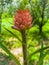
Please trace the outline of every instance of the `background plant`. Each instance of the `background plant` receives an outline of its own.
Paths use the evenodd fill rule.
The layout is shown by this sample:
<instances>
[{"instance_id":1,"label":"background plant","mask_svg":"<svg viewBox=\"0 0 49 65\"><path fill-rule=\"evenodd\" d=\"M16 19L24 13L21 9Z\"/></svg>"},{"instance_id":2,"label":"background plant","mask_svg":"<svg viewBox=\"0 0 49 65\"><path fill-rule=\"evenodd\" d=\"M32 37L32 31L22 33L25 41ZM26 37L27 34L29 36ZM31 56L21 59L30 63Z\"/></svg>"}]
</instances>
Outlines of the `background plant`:
<instances>
[{"instance_id":1,"label":"background plant","mask_svg":"<svg viewBox=\"0 0 49 65\"><path fill-rule=\"evenodd\" d=\"M44 46L43 48L47 47L43 52L44 54L42 55L45 58L46 55L48 54L48 49L47 48L49 48L48 46L49 46L49 44L48 44L49 42L48 42L49 40L47 38L49 38L49 15L48 15L49 7L48 4L49 4L49 1L47 0L47 3L46 0L30 0L30 1L28 1L27 5L25 6L25 8L29 8L30 11L33 17L33 27L31 29L27 30L28 54L30 55L28 57L30 57L31 54L31 58L29 58L29 61L31 65L32 65L32 60L34 62L34 61L40 61L38 60L39 54L40 53L40 49L39 48L40 47L41 42L43 43ZM1 0L0 2L2 1L2 4L1 4L2 9L0 8L1 11L0 12L2 12L0 16L0 21L2 21L2 33L1 34L2 34L2 40L4 40L5 41L5 39L8 39L8 37L12 36L13 37L13 36L19 40L20 40L20 42L18 41L20 45L20 43L22 39L21 39L21 34L18 31L15 31L13 29L11 29L11 26L13 25L13 22L12 22L13 21L13 15L14 13L18 7L22 3L20 0L19 2L17 1L18 2L18 6L16 7L16 6L14 6L12 7L12 3L13 1L10 0L10 1L5 1L5 4L4 1ZM43 16L42 11L43 10L43 7L42 7L43 3L45 3L44 18L43 18L43 22L42 22L42 16ZM41 32L40 32L40 25L41 25L41 22L43 26L42 26L42 38L40 34ZM35 49L37 47L38 49L37 50L39 49L39 51L37 51L38 54L32 55L34 51L35 53L36 49ZM5 46L8 46L8 45L6 45L8 43L6 42L6 44L5 44L5 42L4 43ZM1 27L0 27L0 31L1 31ZM6 34L6 38L5 38L5 34ZM8 10L8 9L11 9L11 10ZM7 12L7 14L4 13ZM8 7L8 5L10 6ZM9 18L9 16L11 17ZM35 50L33 50L34 48ZM11 7L12 7L12 10ZM16 35L15 32L16 32ZM7 5L7 4L9 4ZM11 11L9 12L9 11ZM7 24L9 24L7 25ZM3 27L3 26L5 26ZM9 32L11 32L9 33ZM19 33L17 34L17 33ZM39 40L40 39L40 41ZM40 41L42 41L40 42ZM46 41L44 42L44 41ZM45 2L44 2L45 1ZM3 3L4 3L4 4ZM4 5L4 6L3 6ZM4 8L5 7L5 8ZM8 8L7 8L8 7ZM7 8L7 9L6 9ZM3 10L2 10L3 9ZM3 11L3 12L2 12ZM6 17L6 18L5 18ZM1 26L1 25L0 26ZM42 40L41 40L42 39ZM44 40L43 39L44 39ZM2 47L2 46L1 46ZM39 46L39 47L38 46ZM35 57L35 58L34 58ZM43 60L44 60L44 59Z\"/></svg>"}]
</instances>

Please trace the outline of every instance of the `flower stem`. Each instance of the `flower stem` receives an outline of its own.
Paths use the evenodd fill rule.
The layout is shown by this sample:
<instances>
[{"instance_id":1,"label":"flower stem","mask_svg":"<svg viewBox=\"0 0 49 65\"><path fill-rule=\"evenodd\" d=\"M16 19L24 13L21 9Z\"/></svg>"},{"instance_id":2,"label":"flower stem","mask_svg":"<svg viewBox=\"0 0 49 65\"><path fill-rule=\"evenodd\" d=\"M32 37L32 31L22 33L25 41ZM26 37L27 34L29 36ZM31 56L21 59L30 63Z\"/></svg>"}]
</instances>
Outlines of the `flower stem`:
<instances>
[{"instance_id":1,"label":"flower stem","mask_svg":"<svg viewBox=\"0 0 49 65\"><path fill-rule=\"evenodd\" d=\"M44 58L43 54L44 56L43 52L44 54L43 49L43 45L44 47L43 43L43 39L41 39L40 43L41 41L41 49L42 49L40 53L39 61L38 61L37 65L43 65L43 58L44 60L43 56Z\"/></svg>"},{"instance_id":2,"label":"flower stem","mask_svg":"<svg viewBox=\"0 0 49 65\"><path fill-rule=\"evenodd\" d=\"M26 31L24 30L21 32L22 36L22 42L23 54L24 65L27 65L27 48L26 37Z\"/></svg>"}]
</instances>

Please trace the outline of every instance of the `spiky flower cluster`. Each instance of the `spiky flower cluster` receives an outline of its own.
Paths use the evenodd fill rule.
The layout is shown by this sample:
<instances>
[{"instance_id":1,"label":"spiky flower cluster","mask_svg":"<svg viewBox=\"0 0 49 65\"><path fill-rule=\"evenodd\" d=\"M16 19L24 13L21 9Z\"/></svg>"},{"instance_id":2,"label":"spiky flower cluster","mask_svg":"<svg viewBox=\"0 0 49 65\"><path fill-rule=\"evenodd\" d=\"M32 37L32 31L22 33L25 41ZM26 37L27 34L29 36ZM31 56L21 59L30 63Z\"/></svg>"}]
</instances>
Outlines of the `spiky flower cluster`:
<instances>
[{"instance_id":1,"label":"spiky flower cluster","mask_svg":"<svg viewBox=\"0 0 49 65\"><path fill-rule=\"evenodd\" d=\"M32 18L30 14L29 10L25 9L27 10L20 10L16 11L14 19L14 24L13 28L17 29L18 30L28 29L28 28L32 27Z\"/></svg>"}]
</instances>

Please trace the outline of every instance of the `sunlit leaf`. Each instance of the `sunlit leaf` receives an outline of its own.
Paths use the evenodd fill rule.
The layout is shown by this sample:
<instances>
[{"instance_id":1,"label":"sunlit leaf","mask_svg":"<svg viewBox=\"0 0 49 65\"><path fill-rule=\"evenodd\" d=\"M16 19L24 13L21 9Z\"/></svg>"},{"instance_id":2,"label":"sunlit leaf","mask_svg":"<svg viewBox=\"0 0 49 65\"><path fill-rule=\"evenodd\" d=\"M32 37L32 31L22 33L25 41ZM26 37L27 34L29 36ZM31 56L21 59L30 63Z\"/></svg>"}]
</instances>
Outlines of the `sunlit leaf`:
<instances>
[{"instance_id":1,"label":"sunlit leaf","mask_svg":"<svg viewBox=\"0 0 49 65\"><path fill-rule=\"evenodd\" d=\"M0 44L2 49L14 60L15 61L17 65L20 65L20 63L16 57L7 49L8 48L4 46L6 45Z\"/></svg>"},{"instance_id":2,"label":"sunlit leaf","mask_svg":"<svg viewBox=\"0 0 49 65\"><path fill-rule=\"evenodd\" d=\"M6 30L19 40L21 42L22 42L20 38L11 31L4 27L5 31Z\"/></svg>"}]
</instances>

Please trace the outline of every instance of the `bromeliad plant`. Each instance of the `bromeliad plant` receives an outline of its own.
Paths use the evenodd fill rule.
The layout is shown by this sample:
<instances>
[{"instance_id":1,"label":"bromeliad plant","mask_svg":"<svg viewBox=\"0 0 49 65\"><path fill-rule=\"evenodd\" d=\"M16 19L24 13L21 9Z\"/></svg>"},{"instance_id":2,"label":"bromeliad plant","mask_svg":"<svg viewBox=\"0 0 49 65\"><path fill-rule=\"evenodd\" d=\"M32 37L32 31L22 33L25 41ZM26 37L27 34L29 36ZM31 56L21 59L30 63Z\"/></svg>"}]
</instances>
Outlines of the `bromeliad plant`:
<instances>
[{"instance_id":1,"label":"bromeliad plant","mask_svg":"<svg viewBox=\"0 0 49 65\"><path fill-rule=\"evenodd\" d=\"M30 13L28 9L23 10L25 9L21 9L17 11L16 11L14 19L14 26L11 28L13 28L20 31L20 32L22 36L22 45L23 53L24 65L28 65L27 56L27 48L26 35L26 29L28 29L32 27L32 18Z\"/></svg>"},{"instance_id":2,"label":"bromeliad plant","mask_svg":"<svg viewBox=\"0 0 49 65\"><path fill-rule=\"evenodd\" d=\"M23 59L24 59L24 65L29 65L28 60L30 60L33 55L37 53L40 53L39 62L37 63L37 65L43 65L43 59L47 53L47 52L45 54L43 54L43 50L46 50L47 48L49 48L49 46L46 47L43 47L43 38L41 37L42 40L40 40L40 43L42 43L41 45L41 48L35 51L36 51L29 55L29 59L28 59L28 54L27 54L27 39L26 39L26 30L32 27L32 17L33 17L33 25L37 24L39 28L39 32L41 36L43 35L42 28L45 23L45 22L43 23L44 20L44 11L45 11L45 6L46 6L46 0L41 0L42 1L42 5L40 1L40 4L39 3L37 4L37 0L36 0L36 3L34 8L34 4L33 4L34 2L32 3L32 0L26 0L26 1L25 0L22 0L21 6L19 8L16 12L14 17L14 26L12 26L13 29L18 30L21 34L22 35L22 41L19 39L19 37L13 33L11 30L9 30L5 26L4 29L11 33L12 35L15 36L16 38L18 38L18 40L22 43L22 49L23 49ZM7 48L7 47L3 44L2 43L0 44L3 50L8 53L7 54L16 62L17 65L20 65L20 63L18 60ZM33 16L31 16L31 15L28 9L25 9L25 6L28 2L29 1L29 4L32 5L30 6L31 8L30 8ZM0 14L0 21L1 21L1 18L2 18ZM41 18L41 21L39 21L39 18ZM5 40L1 41L2 42ZM47 50L48 52L49 50ZM37 8L36 5L37 5ZM36 9L38 9L36 10ZM0 27L0 28L2 28ZM45 4L44 4L45 3ZM41 5L41 6L40 6ZM0 25L1 26L1 25ZM1 37L2 38L2 37ZM1 39L2 40L2 39ZM28 59L28 60L27 60ZM31 65L32 65L32 64Z\"/></svg>"}]
</instances>

